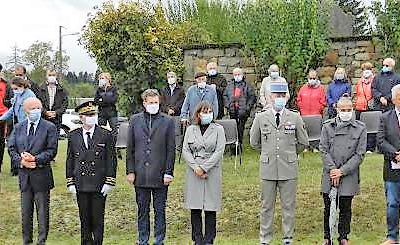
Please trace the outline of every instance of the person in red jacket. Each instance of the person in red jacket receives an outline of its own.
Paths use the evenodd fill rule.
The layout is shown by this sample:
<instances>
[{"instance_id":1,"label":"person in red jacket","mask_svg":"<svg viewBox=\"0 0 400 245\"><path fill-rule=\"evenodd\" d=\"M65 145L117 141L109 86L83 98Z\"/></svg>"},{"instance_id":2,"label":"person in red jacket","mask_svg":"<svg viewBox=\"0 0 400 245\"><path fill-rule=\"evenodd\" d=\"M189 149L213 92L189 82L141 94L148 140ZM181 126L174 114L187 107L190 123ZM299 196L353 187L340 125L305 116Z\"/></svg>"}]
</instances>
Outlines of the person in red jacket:
<instances>
[{"instance_id":1,"label":"person in red jacket","mask_svg":"<svg viewBox=\"0 0 400 245\"><path fill-rule=\"evenodd\" d=\"M325 107L326 107L326 102L325 91L318 78L317 70L310 70L308 75L308 79L307 83L303 85L300 89L296 100L301 116L314 115L322 115Z\"/></svg>"},{"instance_id":2,"label":"person in red jacket","mask_svg":"<svg viewBox=\"0 0 400 245\"><path fill-rule=\"evenodd\" d=\"M4 114L4 113L8 111L8 109L11 105L12 92L10 87L4 77L4 73L2 73L2 66L0 63L0 116ZM1 168L3 161L5 145L5 138L8 136L7 131L11 131L6 129L8 128L7 122L0 122L0 171L1 173ZM11 166L11 171L13 172L12 168Z\"/></svg>"}]
</instances>

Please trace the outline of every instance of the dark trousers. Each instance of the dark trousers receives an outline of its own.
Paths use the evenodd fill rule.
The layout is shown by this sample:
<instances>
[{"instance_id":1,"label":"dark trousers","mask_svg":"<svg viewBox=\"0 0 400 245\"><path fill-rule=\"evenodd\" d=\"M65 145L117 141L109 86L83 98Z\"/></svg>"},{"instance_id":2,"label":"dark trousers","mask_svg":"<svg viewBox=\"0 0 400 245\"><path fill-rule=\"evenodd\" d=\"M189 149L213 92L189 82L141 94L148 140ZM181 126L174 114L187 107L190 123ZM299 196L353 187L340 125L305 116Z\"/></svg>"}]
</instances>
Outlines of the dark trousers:
<instances>
[{"instance_id":1,"label":"dark trousers","mask_svg":"<svg viewBox=\"0 0 400 245\"><path fill-rule=\"evenodd\" d=\"M104 223L104 214L106 197L99 193L95 192L77 192L77 199L81 224L81 245L99 245L103 243Z\"/></svg>"},{"instance_id":2,"label":"dark trousers","mask_svg":"<svg viewBox=\"0 0 400 245\"><path fill-rule=\"evenodd\" d=\"M3 161L4 156L5 144L5 135L4 135L6 124L5 122L1 123L0 124L0 171L1 173L1 169ZM11 164L12 166L12 163Z\"/></svg>"},{"instance_id":3,"label":"dark trousers","mask_svg":"<svg viewBox=\"0 0 400 245\"><path fill-rule=\"evenodd\" d=\"M164 242L166 231L166 217L165 212L168 187L165 186L160 188L149 188L135 187L136 199L138 211L138 230L139 234L138 245L147 245L149 240L150 232L150 207L151 197L153 197L154 219L154 234L155 238L154 245L160 245L164 244Z\"/></svg>"},{"instance_id":4,"label":"dark trousers","mask_svg":"<svg viewBox=\"0 0 400 245\"><path fill-rule=\"evenodd\" d=\"M341 196L337 199L339 199L339 221L338 225L339 241L343 239L348 239L348 235L350 232L350 227L352 212L351 208L353 196ZM323 198L325 207L324 208L324 239L329 239L331 238L330 233L329 220L330 210L330 206L331 200L330 202L329 194L325 193L323 193Z\"/></svg>"},{"instance_id":5,"label":"dark trousers","mask_svg":"<svg viewBox=\"0 0 400 245\"><path fill-rule=\"evenodd\" d=\"M239 115L239 116L233 113L234 114L230 114L230 118L233 119L235 119L237 123L238 134L239 144L242 145L243 141L243 137L244 133L245 125L247 121L248 117L247 115Z\"/></svg>"},{"instance_id":6,"label":"dark trousers","mask_svg":"<svg viewBox=\"0 0 400 245\"><path fill-rule=\"evenodd\" d=\"M21 206L22 226L23 244L29 244L33 243L33 219L34 205L36 206L36 210L38 223L38 235L37 244L41 245L46 243L47 238L49 230L49 211L50 195L50 191L44 192L34 192L30 190L28 191L21 192Z\"/></svg>"},{"instance_id":7,"label":"dark trousers","mask_svg":"<svg viewBox=\"0 0 400 245\"><path fill-rule=\"evenodd\" d=\"M205 215L205 233L203 233L203 229L202 226L203 222L202 215L202 210L198 209L191 209L191 213L192 235L192 239L195 243L196 245L213 244L216 236L216 212L214 211L204 211Z\"/></svg>"}]
</instances>

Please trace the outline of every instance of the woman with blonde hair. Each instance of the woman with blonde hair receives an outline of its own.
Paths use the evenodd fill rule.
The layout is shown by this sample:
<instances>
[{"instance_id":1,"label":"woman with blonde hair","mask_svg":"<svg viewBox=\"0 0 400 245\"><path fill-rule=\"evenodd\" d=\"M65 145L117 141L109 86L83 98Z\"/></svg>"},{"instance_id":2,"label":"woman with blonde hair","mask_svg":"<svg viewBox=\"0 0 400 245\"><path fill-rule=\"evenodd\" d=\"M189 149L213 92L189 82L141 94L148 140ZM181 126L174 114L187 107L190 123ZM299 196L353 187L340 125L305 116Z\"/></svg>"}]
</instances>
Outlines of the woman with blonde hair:
<instances>
[{"instance_id":1,"label":"woman with blonde hair","mask_svg":"<svg viewBox=\"0 0 400 245\"><path fill-rule=\"evenodd\" d=\"M118 93L117 89L114 85L113 87L111 75L112 74L104 72L99 75L98 88L96 92L94 100L97 106L99 111L98 116L98 124L105 127L108 123L112 131L113 136L115 141L118 133L118 115L117 111L116 104L118 100Z\"/></svg>"},{"instance_id":2,"label":"woman with blonde hair","mask_svg":"<svg viewBox=\"0 0 400 245\"><path fill-rule=\"evenodd\" d=\"M351 85L347 77L345 69L338 67L334 75L334 78L330 83L327 90L327 94L328 114L329 118L333 118L336 117L336 109L335 109L337 101L345 94L346 94L351 97Z\"/></svg>"}]
</instances>

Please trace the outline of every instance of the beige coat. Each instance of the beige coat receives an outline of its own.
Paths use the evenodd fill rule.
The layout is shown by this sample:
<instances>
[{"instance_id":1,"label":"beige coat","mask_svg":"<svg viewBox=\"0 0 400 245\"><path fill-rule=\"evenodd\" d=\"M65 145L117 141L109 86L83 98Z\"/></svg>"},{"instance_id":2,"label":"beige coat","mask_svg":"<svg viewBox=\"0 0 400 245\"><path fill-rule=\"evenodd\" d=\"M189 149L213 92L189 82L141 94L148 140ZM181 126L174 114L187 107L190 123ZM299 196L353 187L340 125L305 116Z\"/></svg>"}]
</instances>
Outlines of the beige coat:
<instances>
[{"instance_id":1,"label":"beige coat","mask_svg":"<svg viewBox=\"0 0 400 245\"><path fill-rule=\"evenodd\" d=\"M257 113L250 131L250 143L254 148L261 149L260 164L260 177L264 180L283 180L296 179L298 174L298 159L297 154L304 149L304 146L308 145L308 137L302 119L298 113L285 109L283 110L280 121L280 125L278 127L276 124L275 116L272 109L267 109L266 112Z\"/></svg>"},{"instance_id":2,"label":"beige coat","mask_svg":"<svg viewBox=\"0 0 400 245\"><path fill-rule=\"evenodd\" d=\"M187 128L184 139L182 151L182 154L187 163L187 167L185 187L185 207L189 209L200 209L208 211L217 211L221 209L222 169L221 165L225 147L225 133L223 127L212 122L203 135L201 133L199 125L192 125ZM201 167L207 174L208 176L205 180L195 175L194 171L196 167Z\"/></svg>"}]
</instances>

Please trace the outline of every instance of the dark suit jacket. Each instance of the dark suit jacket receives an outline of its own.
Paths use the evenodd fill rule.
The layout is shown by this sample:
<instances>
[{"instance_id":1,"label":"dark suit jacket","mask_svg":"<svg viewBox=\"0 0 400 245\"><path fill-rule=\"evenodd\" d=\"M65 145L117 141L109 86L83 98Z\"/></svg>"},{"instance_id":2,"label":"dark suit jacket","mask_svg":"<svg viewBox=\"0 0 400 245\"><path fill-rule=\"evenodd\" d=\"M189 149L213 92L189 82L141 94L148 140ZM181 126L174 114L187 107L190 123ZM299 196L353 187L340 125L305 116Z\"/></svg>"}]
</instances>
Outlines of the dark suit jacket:
<instances>
[{"instance_id":1,"label":"dark suit jacket","mask_svg":"<svg viewBox=\"0 0 400 245\"><path fill-rule=\"evenodd\" d=\"M152 129L149 131L150 115L144 112L132 116L129 123L128 138L127 153L126 168L127 174L131 173L135 173L136 177L135 182L135 186L140 187L158 188L163 186L163 180L164 174L173 175L175 159L175 124L172 118L162 113L151 115L151 121Z\"/></svg>"},{"instance_id":2,"label":"dark suit jacket","mask_svg":"<svg viewBox=\"0 0 400 245\"><path fill-rule=\"evenodd\" d=\"M25 120L15 125L14 129L8 141L8 146L10 153L12 163L16 169L21 167L21 158L20 154L25 151L31 153L36 159L37 167L34 169L21 168L19 172L19 183L21 191L27 191L30 187L35 192L42 192L50 190L54 187L54 183L52 171L50 164L57 152L58 141L57 134L57 130L54 124L43 119L40 119L33 138L30 143L28 142L27 129L28 120Z\"/></svg>"},{"instance_id":3,"label":"dark suit jacket","mask_svg":"<svg viewBox=\"0 0 400 245\"><path fill-rule=\"evenodd\" d=\"M82 192L100 192L102 187L104 184L115 185L116 169L117 163L115 151L113 144L113 140L111 132L101 127L96 125L95 130L92 136L94 147L87 149L83 137L83 129L79 128L70 132L69 134L67 154L66 168L67 186L72 185L76 186L77 191Z\"/></svg>"},{"instance_id":4,"label":"dark suit jacket","mask_svg":"<svg viewBox=\"0 0 400 245\"><path fill-rule=\"evenodd\" d=\"M171 91L169 85L166 86L166 87L161 90L161 111L167 114L169 109L173 109L175 112L175 114L170 116L180 116L181 110L185 97L185 92L183 88L179 85L177 84L172 96L171 95Z\"/></svg>"},{"instance_id":5,"label":"dark suit jacket","mask_svg":"<svg viewBox=\"0 0 400 245\"><path fill-rule=\"evenodd\" d=\"M383 177L385 181L400 181L400 170L392 170L391 166L391 162L395 157L395 152L398 152L400 149L400 131L399 122L396 113L395 108L382 114L379 130L377 134L377 140L378 148L384 155L384 160Z\"/></svg>"},{"instance_id":6,"label":"dark suit jacket","mask_svg":"<svg viewBox=\"0 0 400 245\"><path fill-rule=\"evenodd\" d=\"M56 87L56 92L53 106L51 110L56 112L56 118L54 119L46 119L58 125L61 124L62 120L62 116L65 112L68 107L68 95L67 93L61 85L57 84ZM43 107L43 118L45 112L50 111L50 102L48 90L47 85L47 83L43 83L39 88L39 93L38 91L37 97L41 100Z\"/></svg>"}]
</instances>

